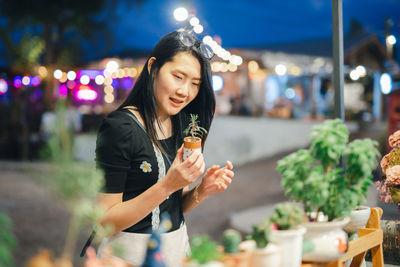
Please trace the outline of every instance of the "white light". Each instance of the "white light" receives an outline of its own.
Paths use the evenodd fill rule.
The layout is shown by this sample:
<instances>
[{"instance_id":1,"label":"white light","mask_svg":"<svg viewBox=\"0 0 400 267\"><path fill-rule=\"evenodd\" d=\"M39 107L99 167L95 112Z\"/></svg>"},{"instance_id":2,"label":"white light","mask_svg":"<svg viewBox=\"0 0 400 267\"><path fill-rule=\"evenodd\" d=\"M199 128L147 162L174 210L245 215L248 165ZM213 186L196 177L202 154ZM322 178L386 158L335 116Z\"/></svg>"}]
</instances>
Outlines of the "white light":
<instances>
[{"instance_id":1,"label":"white light","mask_svg":"<svg viewBox=\"0 0 400 267\"><path fill-rule=\"evenodd\" d=\"M212 41L213 41L211 36L208 35L203 38L203 43L210 45Z\"/></svg>"},{"instance_id":2,"label":"white light","mask_svg":"<svg viewBox=\"0 0 400 267\"><path fill-rule=\"evenodd\" d=\"M287 70L286 66L282 64L278 64L275 68L275 72L280 76L281 76L285 75Z\"/></svg>"},{"instance_id":3,"label":"white light","mask_svg":"<svg viewBox=\"0 0 400 267\"><path fill-rule=\"evenodd\" d=\"M188 12L186 8L181 7L176 9L175 9L173 14L175 19L175 20L180 21L185 21L188 17Z\"/></svg>"},{"instance_id":4,"label":"white light","mask_svg":"<svg viewBox=\"0 0 400 267\"><path fill-rule=\"evenodd\" d=\"M58 69L56 69L53 74L53 75L55 79L60 79L62 76L62 71Z\"/></svg>"},{"instance_id":5,"label":"white light","mask_svg":"<svg viewBox=\"0 0 400 267\"><path fill-rule=\"evenodd\" d=\"M106 70L111 73L117 71L119 67L119 66L118 62L114 60L110 60L106 65Z\"/></svg>"},{"instance_id":6,"label":"white light","mask_svg":"<svg viewBox=\"0 0 400 267\"><path fill-rule=\"evenodd\" d=\"M364 77L366 74L366 70L364 66L363 66L360 65L356 67L356 70L360 77Z\"/></svg>"},{"instance_id":7,"label":"white light","mask_svg":"<svg viewBox=\"0 0 400 267\"><path fill-rule=\"evenodd\" d=\"M396 39L394 35L391 35L387 37L387 40L388 44L392 45L396 44Z\"/></svg>"},{"instance_id":8,"label":"white light","mask_svg":"<svg viewBox=\"0 0 400 267\"><path fill-rule=\"evenodd\" d=\"M231 58L230 62L233 64L238 65L238 66L242 64L243 62L243 61L242 57L235 55L234 54Z\"/></svg>"},{"instance_id":9,"label":"white light","mask_svg":"<svg viewBox=\"0 0 400 267\"><path fill-rule=\"evenodd\" d=\"M22 79L22 84L27 86L28 84L29 86L30 81L30 77L26 76L25 75Z\"/></svg>"},{"instance_id":10,"label":"white light","mask_svg":"<svg viewBox=\"0 0 400 267\"><path fill-rule=\"evenodd\" d=\"M68 81L69 80L75 80L76 76L76 75L75 71L69 71L67 74Z\"/></svg>"},{"instance_id":11,"label":"white light","mask_svg":"<svg viewBox=\"0 0 400 267\"><path fill-rule=\"evenodd\" d=\"M104 79L105 80L103 75L97 75L95 78L95 80L96 84L101 85L104 83Z\"/></svg>"},{"instance_id":12,"label":"white light","mask_svg":"<svg viewBox=\"0 0 400 267\"><path fill-rule=\"evenodd\" d=\"M8 86L7 82L3 79L0 79L0 93L3 94L7 92L8 90Z\"/></svg>"},{"instance_id":13,"label":"white light","mask_svg":"<svg viewBox=\"0 0 400 267\"><path fill-rule=\"evenodd\" d=\"M200 21L199 20L197 17L192 17L190 20L190 25L192 25L194 27L199 24Z\"/></svg>"},{"instance_id":14,"label":"white light","mask_svg":"<svg viewBox=\"0 0 400 267\"><path fill-rule=\"evenodd\" d=\"M194 26L194 32L198 34L202 33L204 29L202 25L199 24L199 25Z\"/></svg>"},{"instance_id":15,"label":"white light","mask_svg":"<svg viewBox=\"0 0 400 267\"><path fill-rule=\"evenodd\" d=\"M350 78L354 81L358 80L360 77L359 72L356 70L352 70L350 73Z\"/></svg>"},{"instance_id":16,"label":"white light","mask_svg":"<svg viewBox=\"0 0 400 267\"><path fill-rule=\"evenodd\" d=\"M391 76L387 73L385 73L381 75L380 82L381 90L383 94L389 94L392 90L392 80Z\"/></svg>"},{"instance_id":17,"label":"white light","mask_svg":"<svg viewBox=\"0 0 400 267\"><path fill-rule=\"evenodd\" d=\"M82 77L81 75L80 82L81 84L85 85L89 84L90 80L89 76L85 75L83 75Z\"/></svg>"},{"instance_id":18,"label":"white light","mask_svg":"<svg viewBox=\"0 0 400 267\"><path fill-rule=\"evenodd\" d=\"M212 78L212 84L214 91L218 91L222 89L223 87L223 78L219 75L213 75Z\"/></svg>"},{"instance_id":19,"label":"white light","mask_svg":"<svg viewBox=\"0 0 400 267\"><path fill-rule=\"evenodd\" d=\"M93 90L87 89L82 89L77 92L78 99L87 100L91 101L96 99L97 97L97 92Z\"/></svg>"}]
</instances>

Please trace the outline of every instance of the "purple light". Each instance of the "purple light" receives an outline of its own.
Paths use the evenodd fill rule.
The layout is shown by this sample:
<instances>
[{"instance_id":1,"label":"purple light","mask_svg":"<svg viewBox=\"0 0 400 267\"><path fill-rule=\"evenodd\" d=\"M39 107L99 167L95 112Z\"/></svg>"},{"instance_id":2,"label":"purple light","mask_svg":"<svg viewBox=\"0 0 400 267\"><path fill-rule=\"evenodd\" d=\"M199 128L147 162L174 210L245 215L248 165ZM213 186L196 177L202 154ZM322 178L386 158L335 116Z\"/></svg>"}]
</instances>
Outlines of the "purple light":
<instances>
[{"instance_id":1,"label":"purple light","mask_svg":"<svg viewBox=\"0 0 400 267\"><path fill-rule=\"evenodd\" d=\"M63 98L67 97L68 91L67 86L65 84L61 84L59 88L59 94L61 98Z\"/></svg>"},{"instance_id":2,"label":"purple light","mask_svg":"<svg viewBox=\"0 0 400 267\"><path fill-rule=\"evenodd\" d=\"M33 86L38 86L40 83L40 78L38 76L34 76L33 78L32 76L31 83Z\"/></svg>"},{"instance_id":3,"label":"purple light","mask_svg":"<svg viewBox=\"0 0 400 267\"><path fill-rule=\"evenodd\" d=\"M112 84L111 84L113 88L117 89L119 85L119 80L117 79L113 79Z\"/></svg>"},{"instance_id":4,"label":"purple light","mask_svg":"<svg viewBox=\"0 0 400 267\"><path fill-rule=\"evenodd\" d=\"M22 80L20 76L16 76L14 79L14 80L13 84L15 88L20 88L22 84Z\"/></svg>"},{"instance_id":5,"label":"purple light","mask_svg":"<svg viewBox=\"0 0 400 267\"><path fill-rule=\"evenodd\" d=\"M81 79L79 78L84 75L90 76L88 77L92 80L94 80L97 75L100 75L104 72L101 70L79 70L81 71L77 71L77 79Z\"/></svg>"},{"instance_id":6,"label":"purple light","mask_svg":"<svg viewBox=\"0 0 400 267\"><path fill-rule=\"evenodd\" d=\"M133 79L129 77L126 77L121 79L121 87L126 90L128 90L132 89L134 84L134 80Z\"/></svg>"}]
</instances>

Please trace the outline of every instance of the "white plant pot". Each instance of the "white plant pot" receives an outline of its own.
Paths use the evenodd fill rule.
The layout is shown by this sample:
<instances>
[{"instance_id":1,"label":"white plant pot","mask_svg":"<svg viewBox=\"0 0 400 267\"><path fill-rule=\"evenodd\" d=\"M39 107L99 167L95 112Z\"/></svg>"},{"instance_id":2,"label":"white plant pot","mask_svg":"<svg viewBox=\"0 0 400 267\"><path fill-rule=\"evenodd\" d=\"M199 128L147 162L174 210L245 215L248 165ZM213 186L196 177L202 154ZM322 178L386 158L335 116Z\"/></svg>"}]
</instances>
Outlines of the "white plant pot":
<instances>
[{"instance_id":1,"label":"white plant pot","mask_svg":"<svg viewBox=\"0 0 400 267\"><path fill-rule=\"evenodd\" d=\"M281 258L281 267L300 267L302 259L302 249L303 237L306 232L306 228L301 226L300 226L295 229L291 230L282 230L272 231L270 238L272 242L280 245L282 249Z\"/></svg>"},{"instance_id":2,"label":"white plant pot","mask_svg":"<svg viewBox=\"0 0 400 267\"><path fill-rule=\"evenodd\" d=\"M282 250L280 246L272 243L269 243L265 248L261 249L257 248L251 252L250 261L250 267L276 267L280 266L281 262L281 254Z\"/></svg>"},{"instance_id":3,"label":"white plant pot","mask_svg":"<svg viewBox=\"0 0 400 267\"><path fill-rule=\"evenodd\" d=\"M365 227L368 220L370 216L371 211L370 207L366 206L360 206L353 210L352 210L350 215L349 216L350 221L349 222L344 228L345 231L349 233L357 233L358 230Z\"/></svg>"},{"instance_id":4,"label":"white plant pot","mask_svg":"<svg viewBox=\"0 0 400 267\"><path fill-rule=\"evenodd\" d=\"M302 225L308 230L304 236L303 248L304 247L303 261L316 262L327 262L335 260L342 256L347 252L348 246L348 238L347 234L342 228L349 222L349 218L346 218L340 221L324 222L316 222L306 223Z\"/></svg>"},{"instance_id":5,"label":"white plant pot","mask_svg":"<svg viewBox=\"0 0 400 267\"><path fill-rule=\"evenodd\" d=\"M222 267L224 266L222 262L217 262L215 261L209 262L205 264L201 264L196 261L190 261L185 264L186 267Z\"/></svg>"}]
</instances>

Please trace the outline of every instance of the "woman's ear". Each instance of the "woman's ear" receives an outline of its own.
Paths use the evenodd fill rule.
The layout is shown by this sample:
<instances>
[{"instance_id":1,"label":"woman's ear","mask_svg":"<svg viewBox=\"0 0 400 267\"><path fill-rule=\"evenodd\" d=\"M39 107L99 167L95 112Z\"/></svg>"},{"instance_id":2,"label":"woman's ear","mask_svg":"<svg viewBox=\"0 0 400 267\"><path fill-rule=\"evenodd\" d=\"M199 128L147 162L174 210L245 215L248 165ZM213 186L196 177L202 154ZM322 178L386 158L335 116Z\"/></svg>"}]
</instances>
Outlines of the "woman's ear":
<instances>
[{"instance_id":1,"label":"woman's ear","mask_svg":"<svg viewBox=\"0 0 400 267\"><path fill-rule=\"evenodd\" d=\"M148 67L147 65L148 69L148 73L150 74L151 67L153 63L156 59L155 57L151 57L148 61Z\"/></svg>"}]
</instances>

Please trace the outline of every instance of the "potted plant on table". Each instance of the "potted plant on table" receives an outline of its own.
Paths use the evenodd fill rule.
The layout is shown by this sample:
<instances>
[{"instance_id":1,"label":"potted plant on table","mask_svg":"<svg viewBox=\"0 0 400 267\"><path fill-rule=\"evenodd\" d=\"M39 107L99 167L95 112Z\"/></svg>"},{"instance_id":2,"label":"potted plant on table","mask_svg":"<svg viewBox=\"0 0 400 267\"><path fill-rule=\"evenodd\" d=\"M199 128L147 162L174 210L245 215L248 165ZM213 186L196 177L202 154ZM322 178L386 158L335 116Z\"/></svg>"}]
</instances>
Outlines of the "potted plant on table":
<instances>
[{"instance_id":1,"label":"potted plant on table","mask_svg":"<svg viewBox=\"0 0 400 267\"><path fill-rule=\"evenodd\" d=\"M202 143L201 137L205 134L207 134L207 130L202 127L199 126L198 121L198 115L196 114L190 114L190 122L188 126L184 131L184 133L186 136L184 139L184 147L183 160L186 160L190 155L192 153L197 150L201 152L201 141Z\"/></svg>"},{"instance_id":2,"label":"potted plant on table","mask_svg":"<svg viewBox=\"0 0 400 267\"><path fill-rule=\"evenodd\" d=\"M302 260L326 262L337 258L347 251L347 234L340 229L348 223L347 215L366 199L367 188L371 185L372 171L377 167L377 158L380 154L377 149L377 142L370 139L356 140L348 144L349 133L341 119L334 120L328 120L321 124L314 127L311 134L311 145L309 149L302 149L287 156L278 162L277 170L282 174L282 185L285 190L285 194L294 200L301 203L311 223L303 224L307 229L305 236L305 253ZM326 235L327 230L330 234Z\"/></svg>"},{"instance_id":3,"label":"potted plant on table","mask_svg":"<svg viewBox=\"0 0 400 267\"><path fill-rule=\"evenodd\" d=\"M202 236L193 236L191 243L191 251L190 255L184 262L183 266L188 267L223 267L223 263L219 261L222 260L222 253L218 249L218 244L212 240L211 240L209 236L206 235Z\"/></svg>"},{"instance_id":4,"label":"potted plant on table","mask_svg":"<svg viewBox=\"0 0 400 267\"><path fill-rule=\"evenodd\" d=\"M299 225L303 222L305 214L302 209L295 204L286 202L278 204L269 218L270 223L276 224L277 230L271 232L271 241L282 246L281 260L281 267L299 267L301 264L301 260L303 236L306 231L305 227Z\"/></svg>"},{"instance_id":5,"label":"potted plant on table","mask_svg":"<svg viewBox=\"0 0 400 267\"><path fill-rule=\"evenodd\" d=\"M222 243L224 250L224 257L223 261L224 263L224 267L249 267L250 254L249 252L239 251L239 245L242 241L241 234L237 230L233 229L228 229L223 232Z\"/></svg>"},{"instance_id":6,"label":"potted plant on table","mask_svg":"<svg viewBox=\"0 0 400 267\"><path fill-rule=\"evenodd\" d=\"M273 226L267 218L261 225L252 225L252 232L247 241L245 245L242 242L241 246L246 248L251 253L250 258L250 267L273 267L280 266L281 262L281 247L278 245L270 242L270 236Z\"/></svg>"}]
</instances>

